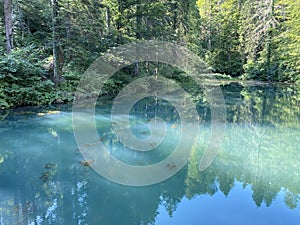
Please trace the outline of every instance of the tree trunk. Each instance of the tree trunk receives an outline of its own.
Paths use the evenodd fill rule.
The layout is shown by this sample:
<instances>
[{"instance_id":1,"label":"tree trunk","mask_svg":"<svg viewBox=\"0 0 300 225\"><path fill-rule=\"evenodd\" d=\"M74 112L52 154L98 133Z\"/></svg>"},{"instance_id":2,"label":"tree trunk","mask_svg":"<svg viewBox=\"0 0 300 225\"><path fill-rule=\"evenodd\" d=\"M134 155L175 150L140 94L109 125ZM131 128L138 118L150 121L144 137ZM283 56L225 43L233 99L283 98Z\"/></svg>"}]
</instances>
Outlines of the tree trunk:
<instances>
[{"instance_id":1,"label":"tree trunk","mask_svg":"<svg viewBox=\"0 0 300 225\"><path fill-rule=\"evenodd\" d=\"M6 37L6 41L7 53L10 53L13 47L12 34L12 1L10 0L4 0L4 9L5 19Z\"/></svg>"},{"instance_id":2,"label":"tree trunk","mask_svg":"<svg viewBox=\"0 0 300 225\"><path fill-rule=\"evenodd\" d=\"M118 2L118 11L119 17L116 22L117 30L117 44L120 44L121 42L121 37L122 35L120 29L121 31L121 16L119 16L123 14L123 12L122 1L120 0L116 1Z\"/></svg>"},{"instance_id":3,"label":"tree trunk","mask_svg":"<svg viewBox=\"0 0 300 225\"><path fill-rule=\"evenodd\" d=\"M111 14L109 6L106 6L106 21L107 31L110 32L111 28Z\"/></svg>"},{"instance_id":4,"label":"tree trunk","mask_svg":"<svg viewBox=\"0 0 300 225\"><path fill-rule=\"evenodd\" d=\"M56 85L58 82L60 74L59 63L59 38L57 30L58 25L58 0L52 0L52 20L53 38L53 75L52 80Z\"/></svg>"},{"instance_id":5,"label":"tree trunk","mask_svg":"<svg viewBox=\"0 0 300 225\"><path fill-rule=\"evenodd\" d=\"M136 41L142 40L140 39L142 38L141 35L142 22L141 11L141 1L139 0L137 0L136 5L136 31L135 35L136 37ZM139 64L138 60L135 64L134 73L135 76L139 76ZM139 49L137 47L136 49L136 58L138 59L140 55Z\"/></svg>"},{"instance_id":6,"label":"tree trunk","mask_svg":"<svg viewBox=\"0 0 300 225\"><path fill-rule=\"evenodd\" d=\"M66 46L65 44L66 48L65 47L66 51L66 52L65 56L68 61L71 59L70 47L71 43L71 21L70 23L71 19L70 12L68 11L67 10L66 15L65 27L66 33ZM67 8L70 8L70 1L67 1Z\"/></svg>"},{"instance_id":7,"label":"tree trunk","mask_svg":"<svg viewBox=\"0 0 300 225\"><path fill-rule=\"evenodd\" d=\"M172 17L173 21L173 26L172 26L174 34L178 34L178 29L179 31L178 26L178 4L179 3L175 2L173 4L173 10L172 8L173 14L173 19Z\"/></svg>"}]
</instances>

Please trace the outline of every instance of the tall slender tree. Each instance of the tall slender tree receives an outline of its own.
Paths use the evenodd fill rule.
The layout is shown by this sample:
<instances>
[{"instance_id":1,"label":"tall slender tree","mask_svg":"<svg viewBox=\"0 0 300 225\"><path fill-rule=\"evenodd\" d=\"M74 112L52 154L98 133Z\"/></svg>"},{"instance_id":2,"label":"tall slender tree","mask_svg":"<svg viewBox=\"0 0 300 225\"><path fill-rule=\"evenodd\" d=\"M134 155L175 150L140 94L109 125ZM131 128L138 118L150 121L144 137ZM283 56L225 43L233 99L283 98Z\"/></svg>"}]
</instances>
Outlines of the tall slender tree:
<instances>
[{"instance_id":1,"label":"tall slender tree","mask_svg":"<svg viewBox=\"0 0 300 225\"><path fill-rule=\"evenodd\" d=\"M52 16L53 42L53 75L52 80L55 82L53 83L57 83L60 75L59 58L59 41L58 26L58 0L52 0Z\"/></svg>"},{"instance_id":2,"label":"tall slender tree","mask_svg":"<svg viewBox=\"0 0 300 225\"><path fill-rule=\"evenodd\" d=\"M10 53L13 47L13 43L12 20L12 0L5 0L3 1L4 5L4 9L5 21L6 39L6 45L7 53Z\"/></svg>"}]
</instances>

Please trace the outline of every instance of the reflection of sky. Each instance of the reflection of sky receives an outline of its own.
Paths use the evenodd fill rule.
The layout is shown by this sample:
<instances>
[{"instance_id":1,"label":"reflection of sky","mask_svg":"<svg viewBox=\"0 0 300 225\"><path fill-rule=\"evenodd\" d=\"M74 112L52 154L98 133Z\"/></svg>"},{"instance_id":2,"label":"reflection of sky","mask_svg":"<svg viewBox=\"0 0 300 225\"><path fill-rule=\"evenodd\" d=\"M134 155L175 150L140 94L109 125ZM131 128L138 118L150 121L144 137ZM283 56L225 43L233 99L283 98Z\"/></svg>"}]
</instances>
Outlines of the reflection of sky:
<instances>
[{"instance_id":1,"label":"reflection of sky","mask_svg":"<svg viewBox=\"0 0 300 225\"><path fill-rule=\"evenodd\" d=\"M87 202L87 198L88 196L85 189L86 189L87 181L78 181L76 185L76 191L75 190L73 187L71 190L71 194L73 195L77 195L77 201L75 202L73 202L73 206L74 210L72 219L76 221L77 219L77 224L79 225L83 224L87 224L85 220L88 212ZM76 208L77 207L81 210L76 210Z\"/></svg>"},{"instance_id":2,"label":"reflection of sky","mask_svg":"<svg viewBox=\"0 0 300 225\"><path fill-rule=\"evenodd\" d=\"M252 200L252 191L249 185L244 190L241 183L236 182L234 187L226 198L223 193L219 192L212 196L206 195L197 196L197 197L190 200L184 197L178 205L176 210L171 218L169 216L163 205L159 207L159 215L157 216L156 225L180 225L184 224L189 225L254 225L299 225L300 219L300 211L299 207L293 210L288 209L285 205L283 191L278 194L276 200L274 200L271 206L267 207L263 204L258 208Z\"/></svg>"},{"instance_id":3,"label":"reflection of sky","mask_svg":"<svg viewBox=\"0 0 300 225\"><path fill-rule=\"evenodd\" d=\"M55 222L55 221L57 217L57 213L55 212L58 207L57 200L58 199L54 199L53 202L53 204L49 207L48 208L46 212L45 219L48 219L49 224L51 224L51 220L53 222Z\"/></svg>"}]
</instances>

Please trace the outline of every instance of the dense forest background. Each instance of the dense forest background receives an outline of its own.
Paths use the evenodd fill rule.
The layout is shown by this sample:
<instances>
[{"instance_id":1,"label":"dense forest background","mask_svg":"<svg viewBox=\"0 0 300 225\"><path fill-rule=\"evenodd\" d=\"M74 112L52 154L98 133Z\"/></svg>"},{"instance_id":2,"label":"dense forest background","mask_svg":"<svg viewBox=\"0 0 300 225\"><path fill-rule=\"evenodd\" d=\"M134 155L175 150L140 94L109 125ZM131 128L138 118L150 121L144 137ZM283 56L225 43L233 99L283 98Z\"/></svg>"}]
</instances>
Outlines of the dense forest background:
<instances>
[{"instance_id":1,"label":"dense forest background","mask_svg":"<svg viewBox=\"0 0 300 225\"><path fill-rule=\"evenodd\" d=\"M228 79L247 79L271 82L296 82L300 80L300 0L163 0L33 0L2 0L0 9L0 109L10 108L22 105L38 105L69 102L73 100L73 93L82 74L94 60L111 47L140 40L156 40L171 41L186 45L196 54L203 58L214 73L221 74ZM130 76L134 77L143 75L143 67L150 66L146 63L141 65L133 65L121 71L125 81ZM116 90L122 83L122 78L111 82L108 87Z\"/></svg>"}]
</instances>

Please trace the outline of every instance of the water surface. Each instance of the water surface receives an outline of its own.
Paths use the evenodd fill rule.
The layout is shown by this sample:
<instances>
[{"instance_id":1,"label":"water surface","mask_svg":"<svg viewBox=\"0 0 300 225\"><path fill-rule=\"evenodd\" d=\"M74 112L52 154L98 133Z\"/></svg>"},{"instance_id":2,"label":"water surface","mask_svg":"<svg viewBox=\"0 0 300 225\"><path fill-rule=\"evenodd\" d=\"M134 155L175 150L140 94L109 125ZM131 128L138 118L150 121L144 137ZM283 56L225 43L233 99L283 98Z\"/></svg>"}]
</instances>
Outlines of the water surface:
<instances>
[{"instance_id":1,"label":"water surface","mask_svg":"<svg viewBox=\"0 0 300 225\"><path fill-rule=\"evenodd\" d=\"M1 112L0 131L0 224L69 224L140 225L144 224L171 225L181 224L232 225L248 224L267 225L295 225L300 223L300 109L300 87L284 85L267 86L232 84L222 85L227 111L227 122L224 140L217 158L209 168L202 172L198 170L199 162L211 134L210 123L210 110L204 99L197 101L197 107L200 117L200 131L199 143L192 149L189 163L175 175L162 183L144 187L132 187L120 185L106 180L85 164L78 147L89 149L89 144L77 147L72 128L72 113L70 107L27 108L19 109L9 112ZM147 124L152 117L159 116L165 119L168 131L165 141L153 152L141 153L127 149L118 140L112 130L110 118L110 104L103 104L97 108L96 124L100 138L111 154L123 161L137 166L153 164L162 160L170 154L177 142L180 128L178 115L171 106L163 101L159 104L151 98L139 102L131 112L130 117L133 132L137 137L146 138L149 133Z\"/></svg>"}]
</instances>

